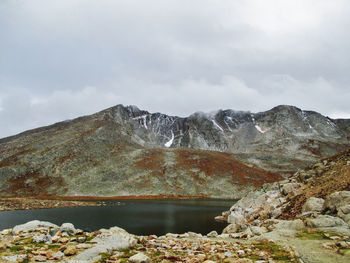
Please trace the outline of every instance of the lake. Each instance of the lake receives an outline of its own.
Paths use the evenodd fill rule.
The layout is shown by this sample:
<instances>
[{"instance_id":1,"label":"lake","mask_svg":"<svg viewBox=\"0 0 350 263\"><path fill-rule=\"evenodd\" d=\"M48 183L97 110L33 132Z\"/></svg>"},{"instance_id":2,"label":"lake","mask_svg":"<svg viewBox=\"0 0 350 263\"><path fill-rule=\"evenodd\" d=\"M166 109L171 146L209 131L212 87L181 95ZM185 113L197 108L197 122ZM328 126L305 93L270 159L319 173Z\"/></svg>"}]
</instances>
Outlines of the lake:
<instances>
[{"instance_id":1,"label":"lake","mask_svg":"<svg viewBox=\"0 0 350 263\"><path fill-rule=\"evenodd\" d=\"M11 228L16 225L25 223L32 220L48 221L60 225L65 222L73 223L77 229L78 228L90 231L117 226L122 228L135 235L148 235L150 234L163 235L167 233L182 233L190 231L205 234L215 229L220 234L227 224L215 221L214 217L229 209L237 200L200 199L200 200L187 199L185 200L106 200L104 206L45 209L5 211L0 212L0 229Z\"/></svg>"}]
</instances>

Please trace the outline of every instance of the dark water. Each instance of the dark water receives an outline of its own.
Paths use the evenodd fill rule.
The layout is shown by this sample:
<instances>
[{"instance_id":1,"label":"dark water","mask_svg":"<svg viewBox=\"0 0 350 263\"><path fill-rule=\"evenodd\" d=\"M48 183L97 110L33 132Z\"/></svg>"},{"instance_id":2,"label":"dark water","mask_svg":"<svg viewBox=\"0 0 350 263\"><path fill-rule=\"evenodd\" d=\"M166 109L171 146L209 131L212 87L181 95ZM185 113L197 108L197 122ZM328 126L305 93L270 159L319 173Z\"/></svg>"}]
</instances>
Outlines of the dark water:
<instances>
[{"instance_id":1,"label":"dark water","mask_svg":"<svg viewBox=\"0 0 350 263\"><path fill-rule=\"evenodd\" d=\"M16 225L24 223L33 220L48 221L60 225L65 222L73 223L77 229L78 228L91 231L114 226L120 227L133 234L140 235L146 235L151 234L162 235L168 233L183 233L189 231L205 234L213 230L221 232L227 224L214 221L214 217L221 214L221 212L229 209L236 202L232 200L122 200L120 201L105 201L107 206L67 208L60 208L33 210L28 210L6 211L0 212L0 229L11 228Z\"/></svg>"}]
</instances>

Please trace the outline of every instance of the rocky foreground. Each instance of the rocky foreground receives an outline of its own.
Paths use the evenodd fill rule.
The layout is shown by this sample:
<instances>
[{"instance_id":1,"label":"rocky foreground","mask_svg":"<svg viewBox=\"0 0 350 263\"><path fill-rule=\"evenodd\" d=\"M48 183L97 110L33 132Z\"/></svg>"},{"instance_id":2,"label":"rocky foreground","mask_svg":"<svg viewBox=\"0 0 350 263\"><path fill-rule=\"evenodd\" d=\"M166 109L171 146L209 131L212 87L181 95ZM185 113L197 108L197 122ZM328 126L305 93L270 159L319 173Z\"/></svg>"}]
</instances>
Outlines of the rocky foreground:
<instances>
[{"instance_id":1,"label":"rocky foreground","mask_svg":"<svg viewBox=\"0 0 350 263\"><path fill-rule=\"evenodd\" d=\"M64 223L61 227L48 222L33 221L17 226L12 229L3 230L0 234L0 262L58 262L77 263L100 262L133 262L138 263L145 262L207 262L245 263L256 262L297 262L297 256L292 248L287 246L283 247L269 240L247 242L234 240L227 234L218 235L215 231L205 236L191 232L182 234L169 234L158 237L153 235L147 236L135 236L118 227L114 227L107 230L103 229L91 233L77 229L70 223Z\"/></svg>"}]
</instances>

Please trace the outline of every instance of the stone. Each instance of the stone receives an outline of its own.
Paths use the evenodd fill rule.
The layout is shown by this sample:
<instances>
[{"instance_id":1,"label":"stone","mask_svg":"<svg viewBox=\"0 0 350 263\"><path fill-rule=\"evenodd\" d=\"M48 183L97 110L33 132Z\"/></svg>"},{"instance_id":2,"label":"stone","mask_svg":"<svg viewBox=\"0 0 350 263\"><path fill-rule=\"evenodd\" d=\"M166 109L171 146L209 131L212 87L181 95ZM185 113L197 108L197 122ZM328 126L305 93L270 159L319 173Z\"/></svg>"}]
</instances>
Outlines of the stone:
<instances>
[{"instance_id":1,"label":"stone","mask_svg":"<svg viewBox=\"0 0 350 263\"><path fill-rule=\"evenodd\" d=\"M231 258L233 256L231 252L230 251L226 251L224 254L225 257Z\"/></svg>"},{"instance_id":2,"label":"stone","mask_svg":"<svg viewBox=\"0 0 350 263\"><path fill-rule=\"evenodd\" d=\"M350 191L338 191L340 192L335 192L331 194L326 198L324 206L326 207L324 208L331 211L329 212L335 213L333 214L337 213L339 207L345 206L346 205L350 205Z\"/></svg>"},{"instance_id":3,"label":"stone","mask_svg":"<svg viewBox=\"0 0 350 263\"><path fill-rule=\"evenodd\" d=\"M49 222L34 220L35 221L31 221L24 224L15 226L12 230L12 233L16 235L23 231L32 231L39 228L58 228L58 226Z\"/></svg>"},{"instance_id":4,"label":"stone","mask_svg":"<svg viewBox=\"0 0 350 263\"><path fill-rule=\"evenodd\" d=\"M5 229L1 231L1 235L10 235L12 231L10 230L12 229Z\"/></svg>"},{"instance_id":5,"label":"stone","mask_svg":"<svg viewBox=\"0 0 350 263\"><path fill-rule=\"evenodd\" d=\"M236 233L238 230L239 229L237 225L233 223L230 224L226 227L224 228L223 233L224 234Z\"/></svg>"},{"instance_id":6,"label":"stone","mask_svg":"<svg viewBox=\"0 0 350 263\"><path fill-rule=\"evenodd\" d=\"M311 197L305 203L302 208L302 211L303 213L308 212L322 212L324 207L325 200L321 198Z\"/></svg>"},{"instance_id":7,"label":"stone","mask_svg":"<svg viewBox=\"0 0 350 263\"><path fill-rule=\"evenodd\" d=\"M129 258L129 262L136 263L149 263L150 261L149 257L148 257L143 253L137 253L137 254Z\"/></svg>"},{"instance_id":8,"label":"stone","mask_svg":"<svg viewBox=\"0 0 350 263\"><path fill-rule=\"evenodd\" d=\"M19 255L7 256L3 256L1 257L2 259L7 261L10 262L20 262L22 259L22 261L26 259L27 259L27 255L25 254L21 254Z\"/></svg>"},{"instance_id":9,"label":"stone","mask_svg":"<svg viewBox=\"0 0 350 263\"><path fill-rule=\"evenodd\" d=\"M245 251L243 250L239 250L238 249L237 254L239 257L243 257L245 255Z\"/></svg>"},{"instance_id":10,"label":"stone","mask_svg":"<svg viewBox=\"0 0 350 263\"><path fill-rule=\"evenodd\" d=\"M80 236L82 237L78 237L77 240L79 243L84 243L87 239L87 237L85 236Z\"/></svg>"},{"instance_id":11,"label":"stone","mask_svg":"<svg viewBox=\"0 0 350 263\"><path fill-rule=\"evenodd\" d=\"M73 224L69 223L64 223L60 226L59 230L60 232L70 234L68 235L72 235L75 234L76 230Z\"/></svg>"},{"instance_id":12,"label":"stone","mask_svg":"<svg viewBox=\"0 0 350 263\"><path fill-rule=\"evenodd\" d=\"M61 238L57 241L60 243L65 244L69 242L69 238L65 237Z\"/></svg>"},{"instance_id":13,"label":"stone","mask_svg":"<svg viewBox=\"0 0 350 263\"><path fill-rule=\"evenodd\" d=\"M38 262L47 262L47 260L46 256L38 255L36 256L34 256L33 259Z\"/></svg>"},{"instance_id":14,"label":"stone","mask_svg":"<svg viewBox=\"0 0 350 263\"><path fill-rule=\"evenodd\" d=\"M306 225L310 227L316 228L331 227L339 227L337 226L347 227L348 225L340 218L327 215L319 215L318 217L314 218L310 218L306 219Z\"/></svg>"},{"instance_id":15,"label":"stone","mask_svg":"<svg viewBox=\"0 0 350 263\"><path fill-rule=\"evenodd\" d=\"M36 243L43 243L50 244L52 243L52 239L50 235L42 234L38 236L34 236L33 238L33 242Z\"/></svg>"},{"instance_id":16,"label":"stone","mask_svg":"<svg viewBox=\"0 0 350 263\"><path fill-rule=\"evenodd\" d=\"M53 259L57 260L61 260L64 256L64 253L60 251L56 252L53 256Z\"/></svg>"},{"instance_id":17,"label":"stone","mask_svg":"<svg viewBox=\"0 0 350 263\"><path fill-rule=\"evenodd\" d=\"M211 232L207 234L207 237L217 237L218 235L219 234L215 231L211 231Z\"/></svg>"},{"instance_id":18,"label":"stone","mask_svg":"<svg viewBox=\"0 0 350 263\"><path fill-rule=\"evenodd\" d=\"M339 211L344 214L350 214L350 203L349 205L345 205L338 208L338 214L339 212Z\"/></svg>"},{"instance_id":19,"label":"stone","mask_svg":"<svg viewBox=\"0 0 350 263\"><path fill-rule=\"evenodd\" d=\"M92 263L100 260L100 254L105 253L109 251L120 249L124 249L137 244L137 241L134 236L130 234L123 229L118 227L113 227L107 230L101 230L97 233L95 238L92 240L96 243L94 246L83 251L79 254L74 257L69 263Z\"/></svg>"},{"instance_id":20,"label":"stone","mask_svg":"<svg viewBox=\"0 0 350 263\"><path fill-rule=\"evenodd\" d=\"M71 246L67 246L67 247L64 251L64 255L67 256L71 256L76 254L77 253L77 249L76 246L70 245Z\"/></svg>"},{"instance_id":21,"label":"stone","mask_svg":"<svg viewBox=\"0 0 350 263\"><path fill-rule=\"evenodd\" d=\"M289 183L282 185L282 187L281 192L285 195L287 195L298 189L301 185L302 184L296 183Z\"/></svg>"}]
</instances>

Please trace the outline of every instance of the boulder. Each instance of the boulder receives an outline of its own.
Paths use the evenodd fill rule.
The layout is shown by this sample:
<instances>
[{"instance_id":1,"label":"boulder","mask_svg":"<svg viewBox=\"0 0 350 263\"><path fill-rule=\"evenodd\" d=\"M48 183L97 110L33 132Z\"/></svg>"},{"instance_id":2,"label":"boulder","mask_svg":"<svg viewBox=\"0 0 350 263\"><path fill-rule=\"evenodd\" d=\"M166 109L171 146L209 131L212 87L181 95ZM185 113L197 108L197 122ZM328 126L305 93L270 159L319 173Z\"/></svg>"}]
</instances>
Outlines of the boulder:
<instances>
[{"instance_id":1,"label":"boulder","mask_svg":"<svg viewBox=\"0 0 350 263\"><path fill-rule=\"evenodd\" d=\"M102 229L100 230L98 235L92 241L96 242L95 246L87 249L82 252L70 260L69 263L92 263L99 260L101 257L99 254L118 249L123 249L127 248L131 246L135 246L137 242L133 235L130 234L123 229L118 227L113 227L108 230Z\"/></svg>"},{"instance_id":2,"label":"boulder","mask_svg":"<svg viewBox=\"0 0 350 263\"><path fill-rule=\"evenodd\" d=\"M12 233L16 235L21 232L27 232L32 231L38 228L58 228L58 226L49 222L34 220L35 221L31 221L24 224L15 226L12 230Z\"/></svg>"},{"instance_id":3,"label":"boulder","mask_svg":"<svg viewBox=\"0 0 350 263\"><path fill-rule=\"evenodd\" d=\"M148 257L143 253L137 253L137 254L129 258L129 262L136 263L149 263L150 261L149 257Z\"/></svg>"},{"instance_id":4,"label":"boulder","mask_svg":"<svg viewBox=\"0 0 350 263\"><path fill-rule=\"evenodd\" d=\"M67 233L69 235L74 235L76 232L76 230L73 224L69 223L63 223L59 229L60 232L63 233Z\"/></svg>"},{"instance_id":5,"label":"boulder","mask_svg":"<svg viewBox=\"0 0 350 263\"><path fill-rule=\"evenodd\" d=\"M327 215L319 215L318 217L314 218L310 218L306 219L306 225L313 228L335 227L348 227L348 225L340 218Z\"/></svg>"},{"instance_id":6,"label":"boulder","mask_svg":"<svg viewBox=\"0 0 350 263\"><path fill-rule=\"evenodd\" d=\"M333 213L337 213L339 207L342 207L346 205L350 205L350 191L338 191L340 192L335 192L331 194L326 198L324 206L325 206L325 208Z\"/></svg>"},{"instance_id":7,"label":"boulder","mask_svg":"<svg viewBox=\"0 0 350 263\"><path fill-rule=\"evenodd\" d=\"M309 212L322 212L324 206L325 200L321 198L311 197L305 203L302 208L302 212L304 213Z\"/></svg>"}]
</instances>

